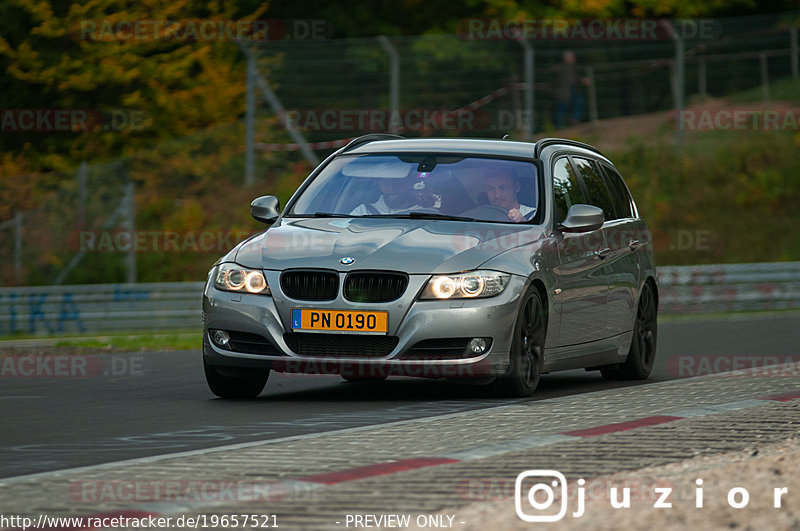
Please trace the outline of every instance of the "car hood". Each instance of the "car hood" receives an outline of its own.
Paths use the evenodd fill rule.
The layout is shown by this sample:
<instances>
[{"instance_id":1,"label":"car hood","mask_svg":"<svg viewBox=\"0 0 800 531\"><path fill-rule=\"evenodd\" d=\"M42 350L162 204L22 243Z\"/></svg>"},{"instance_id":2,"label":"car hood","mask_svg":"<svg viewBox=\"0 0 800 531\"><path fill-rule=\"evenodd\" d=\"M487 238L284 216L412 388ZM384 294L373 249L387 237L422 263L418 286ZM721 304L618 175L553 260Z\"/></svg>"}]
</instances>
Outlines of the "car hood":
<instances>
[{"instance_id":1,"label":"car hood","mask_svg":"<svg viewBox=\"0 0 800 531\"><path fill-rule=\"evenodd\" d=\"M542 238L542 229L537 226L438 220L360 218L305 218L280 221L263 233L241 243L235 251L235 261L243 266L262 269L281 270L291 268L325 268L343 271L358 269L395 270L420 274L457 272L475 268L502 252ZM344 258L354 259L352 265L344 265L339 261Z\"/></svg>"}]
</instances>

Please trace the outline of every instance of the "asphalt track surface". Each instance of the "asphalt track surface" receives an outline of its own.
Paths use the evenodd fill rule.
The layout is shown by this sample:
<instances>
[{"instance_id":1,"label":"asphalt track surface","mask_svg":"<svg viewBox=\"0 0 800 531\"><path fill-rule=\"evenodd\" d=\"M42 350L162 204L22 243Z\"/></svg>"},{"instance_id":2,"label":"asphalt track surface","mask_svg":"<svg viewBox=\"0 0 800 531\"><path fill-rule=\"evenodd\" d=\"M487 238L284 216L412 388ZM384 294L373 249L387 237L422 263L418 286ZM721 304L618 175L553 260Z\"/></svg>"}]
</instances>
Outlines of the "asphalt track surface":
<instances>
[{"instance_id":1,"label":"asphalt track surface","mask_svg":"<svg viewBox=\"0 0 800 531\"><path fill-rule=\"evenodd\" d=\"M102 369L86 377L0 377L0 417L4 421L0 438L0 477L10 477L162 454L355 427L505 405L517 401L490 397L483 388L448 383L441 380L394 378L382 383L349 383L336 376L272 374L266 388L258 399L245 401L218 400L207 390L199 351L118 354L90 357L88 366ZM524 400L540 400L632 385L641 385L707 373L708 369L729 370L734 363L753 364L800 359L800 315L791 313L660 323L658 356L652 377L644 382L607 382L596 372L570 371L543 376L535 396Z\"/></svg>"}]
</instances>

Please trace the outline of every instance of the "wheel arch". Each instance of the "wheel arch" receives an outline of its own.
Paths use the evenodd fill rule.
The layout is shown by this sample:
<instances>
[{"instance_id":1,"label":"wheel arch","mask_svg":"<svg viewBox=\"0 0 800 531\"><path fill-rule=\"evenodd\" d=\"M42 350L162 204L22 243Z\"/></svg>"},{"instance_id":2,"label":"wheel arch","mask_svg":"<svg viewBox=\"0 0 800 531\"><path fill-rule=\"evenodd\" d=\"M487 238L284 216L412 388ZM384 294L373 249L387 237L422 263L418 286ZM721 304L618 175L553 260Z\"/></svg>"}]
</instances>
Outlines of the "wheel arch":
<instances>
[{"instance_id":1,"label":"wheel arch","mask_svg":"<svg viewBox=\"0 0 800 531\"><path fill-rule=\"evenodd\" d=\"M659 305L659 293L657 281L653 275L648 275L645 279L644 284L643 282L642 289L643 289L645 285L649 285L653 291L654 299L655 301L656 311L658 311Z\"/></svg>"},{"instance_id":2,"label":"wheel arch","mask_svg":"<svg viewBox=\"0 0 800 531\"><path fill-rule=\"evenodd\" d=\"M538 278L534 278L530 284L535 287L539 293L543 301L546 315L549 315L549 307L550 303L546 288L543 281Z\"/></svg>"},{"instance_id":3,"label":"wheel arch","mask_svg":"<svg viewBox=\"0 0 800 531\"><path fill-rule=\"evenodd\" d=\"M531 286L535 288L540 296L545 313L545 321L546 333L549 333L550 318L552 301L548 295L548 291L545 284L544 280L538 277L532 277L529 282L528 286L526 286L526 291Z\"/></svg>"}]
</instances>

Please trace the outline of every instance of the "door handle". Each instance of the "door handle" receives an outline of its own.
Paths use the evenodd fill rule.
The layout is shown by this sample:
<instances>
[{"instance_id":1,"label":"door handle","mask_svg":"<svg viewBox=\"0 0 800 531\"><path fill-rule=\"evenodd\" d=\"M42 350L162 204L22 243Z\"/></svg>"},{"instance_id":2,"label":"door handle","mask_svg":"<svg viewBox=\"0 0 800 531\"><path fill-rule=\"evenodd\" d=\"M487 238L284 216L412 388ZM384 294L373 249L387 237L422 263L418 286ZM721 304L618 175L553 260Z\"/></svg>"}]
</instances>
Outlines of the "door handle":
<instances>
[{"instance_id":1,"label":"door handle","mask_svg":"<svg viewBox=\"0 0 800 531\"><path fill-rule=\"evenodd\" d=\"M635 251L639 248L640 244L638 240L631 240L628 245L631 251Z\"/></svg>"},{"instance_id":2,"label":"door handle","mask_svg":"<svg viewBox=\"0 0 800 531\"><path fill-rule=\"evenodd\" d=\"M611 248L605 248L595 252L595 254L598 258L603 259L607 257L611 252Z\"/></svg>"}]
</instances>

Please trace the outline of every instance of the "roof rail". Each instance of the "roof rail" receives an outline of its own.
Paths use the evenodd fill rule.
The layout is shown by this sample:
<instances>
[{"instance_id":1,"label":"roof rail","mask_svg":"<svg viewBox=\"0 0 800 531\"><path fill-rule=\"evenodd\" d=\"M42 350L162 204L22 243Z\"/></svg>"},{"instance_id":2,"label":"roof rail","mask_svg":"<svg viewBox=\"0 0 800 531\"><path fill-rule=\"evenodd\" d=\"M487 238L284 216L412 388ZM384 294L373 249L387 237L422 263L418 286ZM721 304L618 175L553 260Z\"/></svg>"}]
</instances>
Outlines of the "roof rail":
<instances>
[{"instance_id":1,"label":"roof rail","mask_svg":"<svg viewBox=\"0 0 800 531\"><path fill-rule=\"evenodd\" d=\"M373 141L384 140L403 139L404 137L398 135L385 133L370 133L358 137L350 141L342 150L343 153L359 146Z\"/></svg>"},{"instance_id":2,"label":"roof rail","mask_svg":"<svg viewBox=\"0 0 800 531\"><path fill-rule=\"evenodd\" d=\"M575 140L555 138L544 138L534 142L535 144L534 156L538 158L542 150L549 145L555 145L559 144L564 145L568 145L573 147L577 147L589 150L601 155L603 154L596 148L590 145Z\"/></svg>"}]
</instances>

